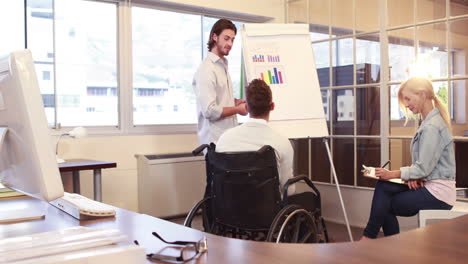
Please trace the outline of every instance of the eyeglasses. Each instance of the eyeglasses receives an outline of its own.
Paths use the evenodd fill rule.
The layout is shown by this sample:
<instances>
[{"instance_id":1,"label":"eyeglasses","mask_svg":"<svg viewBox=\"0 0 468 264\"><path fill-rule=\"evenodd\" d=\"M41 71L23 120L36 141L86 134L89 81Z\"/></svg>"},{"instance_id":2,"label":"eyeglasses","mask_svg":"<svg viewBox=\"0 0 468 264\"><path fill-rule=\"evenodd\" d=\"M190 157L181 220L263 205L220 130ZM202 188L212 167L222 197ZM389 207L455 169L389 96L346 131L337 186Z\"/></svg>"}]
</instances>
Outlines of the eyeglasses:
<instances>
[{"instance_id":1,"label":"eyeglasses","mask_svg":"<svg viewBox=\"0 0 468 264\"><path fill-rule=\"evenodd\" d=\"M175 247L169 247L180 250L179 256L173 256L157 253L153 253L147 254L147 257L153 259L158 260L180 262L187 262L202 254L208 250L208 245L206 236L197 242L193 241L177 241L171 242L167 241L161 237L158 233L152 232L153 235L162 241L167 244L174 245L178 245ZM138 241L134 240L135 245L139 245Z\"/></svg>"}]
</instances>

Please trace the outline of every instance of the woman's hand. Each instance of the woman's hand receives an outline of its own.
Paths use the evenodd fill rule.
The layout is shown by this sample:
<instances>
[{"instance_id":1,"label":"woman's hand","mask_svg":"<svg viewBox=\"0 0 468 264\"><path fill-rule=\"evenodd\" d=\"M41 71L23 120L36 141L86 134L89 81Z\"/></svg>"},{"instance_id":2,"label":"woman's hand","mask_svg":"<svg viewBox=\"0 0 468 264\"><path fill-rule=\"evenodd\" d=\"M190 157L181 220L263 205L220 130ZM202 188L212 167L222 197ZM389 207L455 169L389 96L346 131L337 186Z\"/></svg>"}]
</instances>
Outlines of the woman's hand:
<instances>
[{"instance_id":1,"label":"woman's hand","mask_svg":"<svg viewBox=\"0 0 468 264\"><path fill-rule=\"evenodd\" d=\"M405 184L407 184L409 188L409 189L414 190L418 189L422 187L424 187L424 183L423 181L418 179L419 180L410 180L405 182Z\"/></svg>"},{"instance_id":2,"label":"woman's hand","mask_svg":"<svg viewBox=\"0 0 468 264\"><path fill-rule=\"evenodd\" d=\"M384 168L375 168L375 176L383 180L388 180L393 178L391 173L392 172Z\"/></svg>"}]
</instances>

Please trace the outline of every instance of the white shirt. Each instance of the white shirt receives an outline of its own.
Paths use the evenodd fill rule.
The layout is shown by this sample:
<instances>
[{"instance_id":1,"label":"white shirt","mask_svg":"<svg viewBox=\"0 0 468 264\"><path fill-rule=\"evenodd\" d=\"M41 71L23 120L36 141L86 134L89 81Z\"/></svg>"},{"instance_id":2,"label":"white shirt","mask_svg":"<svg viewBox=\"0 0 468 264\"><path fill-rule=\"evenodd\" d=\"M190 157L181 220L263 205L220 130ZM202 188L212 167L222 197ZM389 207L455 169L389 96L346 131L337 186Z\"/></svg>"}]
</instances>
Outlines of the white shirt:
<instances>
[{"instance_id":1,"label":"white shirt","mask_svg":"<svg viewBox=\"0 0 468 264\"><path fill-rule=\"evenodd\" d=\"M424 185L429 192L437 199L446 203L453 206L455 204L456 200L456 181L437 179L433 179L435 180L430 180L425 182Z\"/></svg>"},{"instance_id":2,"label":"white shirt","mask_svg":"<svg viewBox=\"0 0 468 264\"><path fill-rule=\"evenodd\" d=\"M208 144L212 142L216 143L221 134L228 129L237 126L237 119L236 115L221 119L220 118L224 107L235 107L235 100L233 94L232 82L228 72L227 59L218 57L215 53L209 52L195 73L192 85L195 93L197 104L198 132L198 136L201 144Z\"/></svg>"},{"instance_id":3,"label":"white shirt","mask_svg":"<svg viewBox=\"0 0 468 264\"><path fill-rule=\"evenodd\" d=\"M216 151L219 152L244 151L255 151L266 145L272 146L275 150L278 165L279 179L282 187L288 179L293 177L293 159L294 153L290 141L285 137L277 133L268 125L266 120L250 118L248 121L241 125L226 131L219 139L216 145ZM288 195L294 194L295 190L295 186L293 185L288 188Z\"/></svg>"}]
</instances>

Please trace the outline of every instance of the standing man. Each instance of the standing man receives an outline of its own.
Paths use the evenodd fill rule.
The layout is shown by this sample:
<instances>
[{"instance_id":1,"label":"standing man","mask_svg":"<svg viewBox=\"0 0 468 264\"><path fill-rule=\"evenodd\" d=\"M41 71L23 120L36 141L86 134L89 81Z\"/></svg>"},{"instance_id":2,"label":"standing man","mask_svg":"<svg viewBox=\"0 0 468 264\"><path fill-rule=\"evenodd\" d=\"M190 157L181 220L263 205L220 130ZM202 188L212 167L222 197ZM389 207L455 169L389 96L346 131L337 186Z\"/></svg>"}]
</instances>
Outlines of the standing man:
<instances>
[{"instance_id":1,"label":"standing man","mask_svg":"<svg viewBox=\"0 0 468 264\"><path fill-rule=\"evenodd\" d=\"M212 27L209 40L207 44L209 52L199 67L194 77L193 86L197 102L198 134L200 144L208 144L212 142L216 143L221 134L228 129L237 126L237 114L246 115L247 113L245 99L234 99L233 92L232 82L228 72L228 63L225 56L229 55L231 49L237 32L235 25L230 21L226 19L220 19Z\"/></svg>"}]
</instances>

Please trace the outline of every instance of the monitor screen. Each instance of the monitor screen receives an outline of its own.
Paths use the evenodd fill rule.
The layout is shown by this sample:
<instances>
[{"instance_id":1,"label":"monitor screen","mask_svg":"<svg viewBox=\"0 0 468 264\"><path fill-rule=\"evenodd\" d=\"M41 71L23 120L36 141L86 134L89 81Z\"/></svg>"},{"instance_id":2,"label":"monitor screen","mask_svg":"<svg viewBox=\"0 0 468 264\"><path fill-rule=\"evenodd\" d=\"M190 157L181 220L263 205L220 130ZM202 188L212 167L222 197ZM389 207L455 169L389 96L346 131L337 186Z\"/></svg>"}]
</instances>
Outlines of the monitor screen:
<instances>
[{"instance_id":1,"label":"monitor screen","mask_svg":"<svg viewBox=\"0 0 468 264\"><path fill-rule=\"evenodd\" d=\"M63 196L63 187L53 148L52 142L38 83L31 53L29 50L19 50L0 58L0 182L11 189L42 200L49 201L59 198Z\"/></svg>"}]
</instances>

